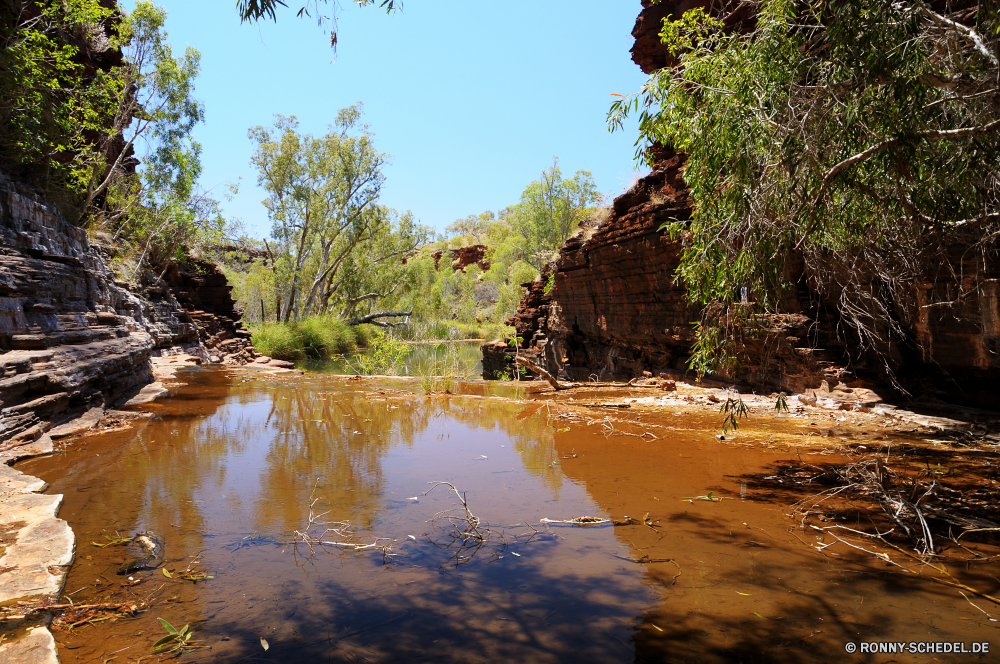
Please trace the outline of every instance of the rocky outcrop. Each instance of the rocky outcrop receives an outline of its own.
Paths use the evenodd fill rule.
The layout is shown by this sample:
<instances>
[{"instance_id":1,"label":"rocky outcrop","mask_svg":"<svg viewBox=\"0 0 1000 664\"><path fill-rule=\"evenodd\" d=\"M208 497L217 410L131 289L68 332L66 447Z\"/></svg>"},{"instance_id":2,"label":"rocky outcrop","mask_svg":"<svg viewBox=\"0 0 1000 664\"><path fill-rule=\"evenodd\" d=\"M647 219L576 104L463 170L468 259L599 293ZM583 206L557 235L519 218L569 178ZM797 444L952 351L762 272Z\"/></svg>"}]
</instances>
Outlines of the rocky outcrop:
<instances>
[{"instance_id":1,"label":"rocky outcrop","mask_svg":"<svg viewBox=\"0 0 1000 664\"><path fill-rule=\"evenodd\" d=\"M670 376L686 370L695 337L693 323L702 319L703 310L693 307L675 277L684 238L671 239L659 231L664 222L689 219L692 207L683 178L685 157L665 147L656 147L652 172L614 202L610 217L595 231L585 230L565 243L540 280L530 285L511 324L516 327L521 352L535 354L547 370L569 380L625 380L646 374ZM945 265L929 269L915 296L900 293L899 302L916 301L915 309L898 312L898 322L904 333L886 331L879 347L862 346L837 314L837 293L813 291L799 256L784 256L786 277L797 287L783 298L779 313L761 318L757 332L740 340L736 354L741 364L710 378L755 389L790 391L872 388L887 396L911 395L956 401L980 407L1000 408L1000 393L993 387L1000 377L1000 264L971 249L979 240L973 237L952 239ZM676 15L706 2L666 2L656 5L643 1L631 56L647 73L668 64L667 54L657 42L663 16ZM492 373L510 371L510 364L500 367L500 350L484 349L484 358L492 352ZM728 13L727 28L740 29L752 16Z\"/></svg>"},{"instance_id":2,"label":"rocky outcrop","mask_svg":"<svg viewBox=\"0 0 1000 664\"><path fill-rule=\"evenodd\" d=\"M484 258L489 246L485 245L479 244L455 249L450 251L452 258L452 270L465 272L466 267L475 264L484 272L490 270L490 263Z\"/></svg>"},{"instance_id":3,"label":"rocky outcrop","mask_svg":"<svg viewBox=\"0 0 1000 664\"><path fill-rule=\"evenodd\" d=\"M644 73L649 74L658 69L673 65L675 61L661 41L660 34L665 18L679 19L685 12L700 7L710 11L714 16L723 17L723 23L726 30L744 30L752 26L757 4L740 0L663 0L656 4L649 0L640 0L642 8L631 33L635 41L630 51L633 62L641 68Z\"/></svg>"},{"instance_id":4,"label":"rocky outcrop","mask_svg":"<svg viewBox=\"0 0 1000 664\"><path fill-rule=\"evenodd\" d=\"M489 270L491 266L489 261L485 260L485 255L488 250L488 246L479 244L448 250L451 256L452 260L451 266L454 271L461 271L464 273L466 268L470 265L476 264L484 272ZM439 269L439 264L444 255L444 250L438 250L431 254L435 262L435 270Z\"/></svg>"},{"instance_id":5,"label":"rocky outcrop","mask_svg":"<svg viewBox=\"0 0 1000 664\"><path fill-rule=\"evenodd\" d=\"M241 365L251 361L258 355L252 345L250 332L242 328L242 311L238 309L225 275L215 264L205 260L190 258L182 263L170 263L162 278L166 287L182 308L185 316L191 320L197 329L199 338L211 354L210 361ZM151 293L164 296L167 291L163 287L146 289Z\"/></svg>"},{"instance_id":6,"label":"rocky outcrop","mask_svg":"<svg viewBox=\"0 0 1000 664\"><path fill-rule=\"evenodd\" d=\"M0 447L35 441L49 430L92 409L126 400L152 381L151 357L186 352L208 362L211 348L235 364L255 358L247 333L239 329L238 315L221 271L203 260L169 267L166 286L137 293L118 282L89 242L85 232L67 223L52 204L42 199L36 191L0 177Z\"/></svg>"},{"instance_id":7,"label":"rocky outcrop","mask_svg":"<svg viewBox=\"0 0 1000 664\"><path fill-rule=\"evenodd\" d=\"M121 400L152 379L149 360L154 349L199 344L196 326L177 317L177 306L140 299L115 280L109 270L90 248L85 232L66 223L55 208L31 190L5 179L0 179L0 380L0 444L34 440L59 423L94 406Z\"/></svg>"}]
</instances>

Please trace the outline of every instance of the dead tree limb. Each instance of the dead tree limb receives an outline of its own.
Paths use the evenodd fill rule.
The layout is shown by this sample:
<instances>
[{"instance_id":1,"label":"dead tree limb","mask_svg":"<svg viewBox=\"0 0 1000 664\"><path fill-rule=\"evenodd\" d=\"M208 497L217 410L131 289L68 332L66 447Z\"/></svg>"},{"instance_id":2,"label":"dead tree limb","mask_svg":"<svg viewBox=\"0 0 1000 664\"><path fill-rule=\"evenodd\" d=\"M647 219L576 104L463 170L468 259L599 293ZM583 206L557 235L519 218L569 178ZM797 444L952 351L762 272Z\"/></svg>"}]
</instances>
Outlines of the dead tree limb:
<instances>
[{"instance_id":1,"label":"dead tree limb","mask_svg":"<svg viewBox=\"0 0 1000 664\"><path fill-rule=\"evenodd\" d=\"M562 384L553 376L550 373L533 363L522 357L518 356L514 359L516 363L541 376L555 389L558 390L569 389Z\"/></svg>"},{"instance_id":2,"label":"dead tree limb","mask_svg":"<svg viewBox=\"0 0 1000 664\"><path fill-rule=\"evenodd\" d=\"M591 388L595 387L606 388L616 387L617 388L646 388L661 389L659 385L640 385L634 384L636 378L627 383L605 382L583 382L561 383L551 374L534 363L520 356L516 356L515 362L532 372L541 376L556 390L565 390L579 388Z\"/></svg>"},{"instance_id":3,"label":"dead tree limb","mask_svg":"<svg viewBox=\"0 0 1000 664\"><path fill-rule=\"evenodd\" d=\"M412 315L412 310L408 312L380 312L364 316L347 319L346 324L351 326L369 323L383 327L394 325L393 323L383 323L377 320L381 318L403 317L407 318Z\"/></svg>"}]
</instances>

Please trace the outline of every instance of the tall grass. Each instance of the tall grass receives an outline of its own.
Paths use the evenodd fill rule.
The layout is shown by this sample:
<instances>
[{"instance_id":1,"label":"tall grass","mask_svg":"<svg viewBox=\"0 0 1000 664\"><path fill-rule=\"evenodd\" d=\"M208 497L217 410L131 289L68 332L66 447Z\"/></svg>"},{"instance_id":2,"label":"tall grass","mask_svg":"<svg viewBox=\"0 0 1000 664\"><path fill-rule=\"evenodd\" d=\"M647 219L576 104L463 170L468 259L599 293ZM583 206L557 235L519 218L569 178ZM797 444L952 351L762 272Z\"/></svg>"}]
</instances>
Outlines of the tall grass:
<instances>
[{"instance_id":1,"label":"tall grass","mask_svg":"<svg viewBox=\"0 0 1000 664\"><path fill-rule=\"evenodd\" d=\"M370 326L349 326L341 319L330 316L318 316L291 323L273 322L261 323L250 327L253 343L258 352L264 355L283 360L326 359L336 355L354 352L359 347L366 346L372 334Z\"/></svg>"},{"instance_id":2,"label":"tall grass","mask_svg":"<svg viewBox=\"0 0 1000 664\"><path fill-rule=\"evenodd\" d=\"M453 320L433 319L412 321L408 326L398 329L397 335L406 340L417 341L431 341L435 340L448 341L467 339L483 339L489 341L507 338L513 330L502 324L488 322L484 323L465 323Z\"/></svg>"}]
</instances>

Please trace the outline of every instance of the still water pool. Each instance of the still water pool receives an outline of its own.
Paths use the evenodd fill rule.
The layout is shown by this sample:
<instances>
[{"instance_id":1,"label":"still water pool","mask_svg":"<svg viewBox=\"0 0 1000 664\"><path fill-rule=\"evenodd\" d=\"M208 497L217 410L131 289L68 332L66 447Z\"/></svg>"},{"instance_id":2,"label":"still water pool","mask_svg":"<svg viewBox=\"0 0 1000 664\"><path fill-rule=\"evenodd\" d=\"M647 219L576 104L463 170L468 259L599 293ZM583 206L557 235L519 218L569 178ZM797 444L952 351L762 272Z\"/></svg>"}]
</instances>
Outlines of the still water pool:
<instances>
[{"instance_id":1,"label":"still water pool","mask_svg":"<svg viewBox=\"0 0 1000 664\"><path fill-rule=\"evenodd\" d=\"M115 534L152 530L165 540L167 579L160 569L142 572L130 592L157 600L139 616L55 632L63 662L135 662L163 632L155 618L191 625L203 649L182 656L188 662L724 662L873 661L845 655L844 643L866 639L987 641L997 630L951 589L899 578L871 561L822 558L795 533L787 514L791 497L745 480L797 454L718 442L716 416L662 414L670 428L656 440L610 435L599 423L561 422L546 402L525 392L518 399L471 395L427 397L325 376L269 376L217 369L192 369L178 375L187 385L145 409L157 417L132 429L79 439L63 454L18 464L66 497L60 514L77 532L77 556L64 591L79 605L124 592L116 569L126 556L124 546L93 547ZM433 481L451 482L464 496L484 538L461 536L465 514L455 493ZM574 526L540 521L633 516L633 525ZM296 531L343 545L379 545L367 548L295 543ZM197 584L176 574L188 568L214 576ZM746 437L780 426L761 419L747 429ZM683 500L709 491L722 502Z\"/></svg>"}]
</instances>

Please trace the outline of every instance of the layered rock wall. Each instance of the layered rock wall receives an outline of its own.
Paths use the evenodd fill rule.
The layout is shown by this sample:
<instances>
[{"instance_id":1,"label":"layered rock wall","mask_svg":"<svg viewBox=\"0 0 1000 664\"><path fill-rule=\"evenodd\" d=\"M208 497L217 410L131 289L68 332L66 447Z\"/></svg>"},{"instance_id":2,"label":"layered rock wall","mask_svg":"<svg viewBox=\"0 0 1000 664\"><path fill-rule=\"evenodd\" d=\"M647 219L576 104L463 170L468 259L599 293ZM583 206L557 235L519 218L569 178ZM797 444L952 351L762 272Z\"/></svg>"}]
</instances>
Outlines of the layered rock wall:
<instances>
[{"instance_id":1,"label":"layered rock wall","mask_svg":"<svg viewBox=\"0 0 1000 664\"><path fill-rule=\"evenodd\" d=\"M209 360L204 341L223 343L229 338L239 338L241 353L249 343L236 327L238 315L226 301L227 286L217 283L221 273L207 274L208 287L194 289L202 309L187 311L167 289L136 295L118 281L90 245L85 232L67 223L52 204L31 189L0 176L0 450L37 440L53 427L95 407L124 401L152 380L151 356L185 351ZM221 304L219 315L205 313L204 299Z\"/></svg>"},{"instance_id":2,"label":"layered rock wall","mask_svg":"<svg viewBox=\"0 0 1000 664\"><path fill-rule=\"evenodd\" d=\"M190 318L197 329L200 340L212 353L210 361L241 365L253 360L258 355L252 345L250 332L242 328L242 312L231 295L231 289L224 274L215 263L195 258L191 258L183 263L172 263L162 276L167 288L150 288L146 291L165 295L167 289L184 311L181 315Z\"/></svg>"},{"instance_id":3,"label":"layered rock wall","mask_svg":"<svg viewBox=\"0 0 1000 664\"><path fill-rule=\"evenodd\" d=\"M801 392L812 389L868 387L896 397L905 395L943 398L983 407L1000 408L1000 393L994 387L1000 376L1000 265L980 251L971 251L978 241L976 237L953 239L945 266L929 268L916 293L899 293L899 303L916 301L916 307L900 304L895 332L880 328L881 338L875 345L862 345L837 313L837 293L813 291L799 256L785 256L785 273L796 288L782 300L781 312L764 318L759 333L741 340L737 353L741 363L727 374L708 377L757 389ZM692 205L683 178L685 156L658 146L653 171L615 201L610 217L595 231L586 230L566 242L541 279L531 284L513 320L522 352L532 355L550 371L570 380L630 379L645 373L672 375L686 371L695 336L693 324L702 319L702 311L692 306L675 276L683 246L682 239L670 239L659 230L664 222L689 219ZM633 60L647 73L671 63L658 38L662 19L710 3L684 0L653 5L646 0L634 30ZM752 17L745 8L727 15L727 28L740 30ZM483 349L495 374L499 369L500 349ZM873 290L885 287L874 281L869 286Z\"/></svg>"}]
</instances>

